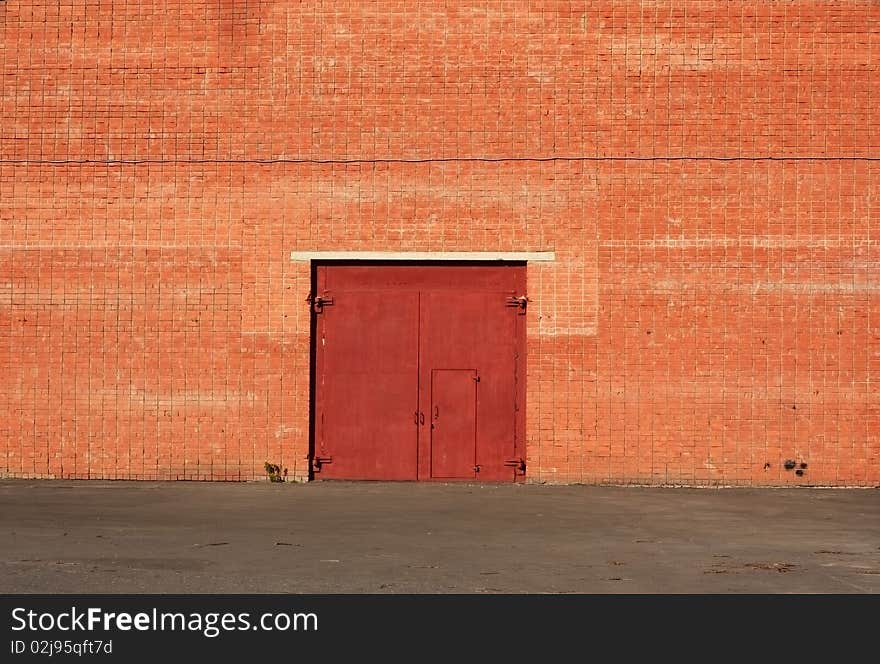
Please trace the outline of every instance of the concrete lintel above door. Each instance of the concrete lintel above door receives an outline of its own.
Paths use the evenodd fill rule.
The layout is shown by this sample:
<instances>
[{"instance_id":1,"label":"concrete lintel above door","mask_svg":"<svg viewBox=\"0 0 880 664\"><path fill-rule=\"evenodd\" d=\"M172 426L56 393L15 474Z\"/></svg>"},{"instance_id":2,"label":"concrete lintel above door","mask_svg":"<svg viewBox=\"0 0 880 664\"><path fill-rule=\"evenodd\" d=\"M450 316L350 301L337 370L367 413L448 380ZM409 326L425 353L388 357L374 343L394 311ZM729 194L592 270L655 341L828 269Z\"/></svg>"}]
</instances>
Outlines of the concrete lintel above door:
<instances>
[{"instance_id":1,"label":"concrete lintel above door","mask_svg":"<svg viewBox=\"0 0 880 664\"><path fill-rule=\"evenodd\" d=\"M555 261L555 252L551 251L533 252L452 252L362 251L292 251L290 257L291 261L297 262L306 261L454 261L481 261L546 262Z\"/></svg>"}]
</instances>

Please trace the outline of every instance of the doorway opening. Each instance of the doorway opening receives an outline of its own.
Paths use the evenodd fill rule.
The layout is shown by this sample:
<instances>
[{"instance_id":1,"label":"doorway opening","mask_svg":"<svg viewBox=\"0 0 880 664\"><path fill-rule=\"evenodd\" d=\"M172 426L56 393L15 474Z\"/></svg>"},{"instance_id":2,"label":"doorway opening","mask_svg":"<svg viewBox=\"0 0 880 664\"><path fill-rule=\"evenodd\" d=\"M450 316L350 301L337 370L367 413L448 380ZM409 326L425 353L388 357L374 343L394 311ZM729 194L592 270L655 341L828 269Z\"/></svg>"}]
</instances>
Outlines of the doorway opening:
<instances>
[{"instance_id":1,"label":"doorway opening","mask_svg":"<svg viewBox=\"0 0 880 664\"><path fill-rule=\"evenodd\" d=\"M312 263L312 325L310 478L317 479L373 480L518 481L525 476L525 349L526 271L525 262L455 263L445 262L334 262Z\"/></svg>"}]
</instances>

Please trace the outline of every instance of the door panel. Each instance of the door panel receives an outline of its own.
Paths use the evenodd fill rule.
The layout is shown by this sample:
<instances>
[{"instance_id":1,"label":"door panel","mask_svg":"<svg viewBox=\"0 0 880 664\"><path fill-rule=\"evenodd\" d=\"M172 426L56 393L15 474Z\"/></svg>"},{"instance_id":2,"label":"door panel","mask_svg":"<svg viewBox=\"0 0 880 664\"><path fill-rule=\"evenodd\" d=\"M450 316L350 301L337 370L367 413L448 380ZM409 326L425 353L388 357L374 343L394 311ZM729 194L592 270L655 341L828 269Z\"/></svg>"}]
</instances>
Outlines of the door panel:
<instances>
[{"instance_id":1,"label":"door panel","mask_svg":"<svg viewBox=\"0 0 880 664\"><path fill-rule=\"evenodd\" d=\"M510 296L525 293L525 266L419 265L326 265L316 268L315 342L314 463L317 478L394 480L467 479L510 481L523 476L510 463L523 455L525 317L521 308L510 305Z\"/></svg>"},{"instance_id":2,"label":"door panel","mask_svg":"<svg viewBox=\"0 0 880 664\"><path fill-rule=\"evenodd\" d=\"M368 290L387 290L395 292L410 291L453 291L452 297L459 293L471 291L488 291L525 290L525 268L520 266L424 265L399 265L338 265L319 268L326 274L325 287L333 291Z\"/></svg>"},{"instance_id":3,"label":"door panel","mask_svg":"<svg viewBox=\"0 0 880 664\"><path fill-rule=\"evenodd\" d=\"M475 477L476 434L476 411L477 373L473 370L436 370L432 370L431 390L431 408L430 412L431 424L431 477L463 479Z\"/></svg>"},{"instance_id":4,"label":"door panel","mask_svg":"<svg viewBox=\"0 0 880 664\"><path fill-rule=\"evenodd\" d=\"M378 292L363 291L356 293L333 293L333 304L324 308L318 324L316 386L322 396L317 414L316 456L333 459L321 467L322 478L416 480L417 429L414 419L418 401L418 293L398 294L391 303Z\"/></svg>"},{"instance_id":5,"label":"door panel","mask_svg":"<svg viewBox=\"0 0 880 664\"><path fill-rule=\"evenodd\" d=\"M476 451L475 464L480 470L475 477L487 480L514 480L514 469L504 463L515 456L516 420L516 400L517 310L504 305L510 292L463 292L451 297L447 293L426 292L421 295L420 328L420 384L429 386L433 369L454 366L475 367L479 375L476 409ZM431 458L426 445L420 451L420 475L427 476ZM429 408L430 395L422 394L420 400L421 408Z\"/></svg>"}]
</instances>

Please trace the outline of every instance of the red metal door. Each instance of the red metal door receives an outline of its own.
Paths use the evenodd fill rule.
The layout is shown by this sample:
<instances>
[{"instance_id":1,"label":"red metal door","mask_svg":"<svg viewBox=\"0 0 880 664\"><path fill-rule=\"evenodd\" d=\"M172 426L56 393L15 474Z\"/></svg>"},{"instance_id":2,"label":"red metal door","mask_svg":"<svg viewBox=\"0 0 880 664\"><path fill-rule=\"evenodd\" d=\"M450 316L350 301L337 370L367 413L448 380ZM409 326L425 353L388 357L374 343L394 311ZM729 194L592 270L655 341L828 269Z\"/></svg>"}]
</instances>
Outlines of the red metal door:
<instances>
[{"instance_id":1,"label":"red metal door","mask_svg":"<svg viewBox=\"0 0 880 664\"><path fill-rule=\"evenodd\" d=\"M517 379L518 341L517 328L522 319L518 314L519 309L507 306L508 293L501 291L459 292L453 297L444 292L422 292L420 305L420 385L430 385L432 371L449 367L475 367L479 378L476 388L476 437L474 465L477 480L514 480L516 470L510 463L517 455ZM420 455L420 476L438 476L428 468L429 451L422 449ZM428 408L430 396L424 389L420 399L421 408Z\"/></svg>"},{"instance_id":2,"label":"red metal door","mask_svg":"<svg viewBox=\"0 0 880 664\"><path fill-rule=\"evenodd\" d=\"M436 370L432 371L431 388L430 434L431 448L431 477L441 479L463 479L475 477L476 451L476 410L477 372L473 370Z\"/></svg>"},{"instance_id":3,"label":"red metal door","mask_svg":"<svg viewBox=\"0 0 880 664\"><path fill-rule=\"evenodd\" d=\"M316 345L316 387L320 396L316 403L316 441L315 460L323 479L362 479L417 480L417 428L414 420L418 402L418 293L401 293L390 303L381 291L332 292L332 305L322 307L318 320Z\"/></svg>"},{"instance_id":4,"label":"red metal door","mask_svg":"<svg viewBox=\"0 0 880 664\"><path fill-rule=\"evenodd\" d=\"M525 266L493 266L327 265L316 269L315 405L314 410L315 444L313 458L316 477L332 479L469 479L509 481L523 476L524 376L524 311L514 297L524 294Z\"/></svg>"}]
</instances>

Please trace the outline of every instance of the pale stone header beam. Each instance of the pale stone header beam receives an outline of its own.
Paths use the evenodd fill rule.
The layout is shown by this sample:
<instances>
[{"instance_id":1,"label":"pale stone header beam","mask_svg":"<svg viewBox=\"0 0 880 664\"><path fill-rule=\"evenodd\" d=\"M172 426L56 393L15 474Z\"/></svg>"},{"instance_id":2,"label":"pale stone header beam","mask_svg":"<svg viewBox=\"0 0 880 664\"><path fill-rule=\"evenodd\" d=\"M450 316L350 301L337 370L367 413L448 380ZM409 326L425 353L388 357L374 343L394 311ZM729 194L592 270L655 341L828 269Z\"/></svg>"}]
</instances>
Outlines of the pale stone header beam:
<instances>
[{"instance_id":1,"label":"pale stone header beam","mask_svg":"<svg viewBox=\"0 0 880 664\"><path fill-rule=\"evenodd\" d=\"M348 261L516 261L539 262L555 261L555 252L550 251L540 252L420 252L368 251L293 251L290 256L291 261L333 260Z\"/></svg>"}]
</instances>

